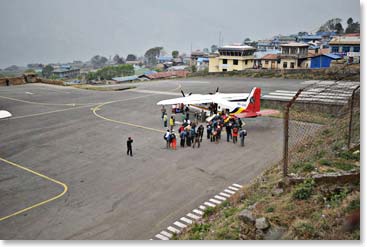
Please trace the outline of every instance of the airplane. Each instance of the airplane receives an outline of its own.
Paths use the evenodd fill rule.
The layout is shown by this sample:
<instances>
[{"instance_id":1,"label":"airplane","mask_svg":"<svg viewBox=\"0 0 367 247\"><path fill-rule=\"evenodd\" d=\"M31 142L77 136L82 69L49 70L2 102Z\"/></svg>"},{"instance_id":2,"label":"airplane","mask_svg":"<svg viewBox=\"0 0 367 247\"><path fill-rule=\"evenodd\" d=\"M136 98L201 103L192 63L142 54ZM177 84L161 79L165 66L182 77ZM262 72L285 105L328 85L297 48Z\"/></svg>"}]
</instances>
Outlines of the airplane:
<instances>
[{"instance_id":1,"label":"airplane","mask_svg":"<svg viewBox=\"0 0 367 247\"><path fill-rule=\"evenodd\" d=\"M215 93L205 94L194 94L190 93L187 97L182 90L181 92L183 97L159 101L156 105L172 105L181 104L185 105L194 110L199 111L204 111L209 115L212 113L216 114L217 111L227 113L230 117L243 118L254 118L254 117L270 115L277 113L277 111L271 110L265 110L261 111L260 106L261 88L254 87L249 94L247 93L220 93L218 87Z\"/></svg>"}]
</instances>

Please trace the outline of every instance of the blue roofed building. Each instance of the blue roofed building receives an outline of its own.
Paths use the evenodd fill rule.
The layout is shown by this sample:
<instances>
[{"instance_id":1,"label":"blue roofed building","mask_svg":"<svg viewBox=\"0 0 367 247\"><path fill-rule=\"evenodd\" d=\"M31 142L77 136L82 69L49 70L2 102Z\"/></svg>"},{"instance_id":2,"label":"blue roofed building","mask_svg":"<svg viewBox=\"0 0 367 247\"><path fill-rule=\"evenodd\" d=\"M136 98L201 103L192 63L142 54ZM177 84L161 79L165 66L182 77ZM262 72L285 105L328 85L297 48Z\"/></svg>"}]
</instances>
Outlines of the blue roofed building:
<instances>
[{"instance_id":1,"label":"blue roofed building","mask_svg":"<svg viewBox=\"0 0 367 247\"><path fill-rule=\"evenodd\" d=\"M325 68L329 68L333 60L337 60L341 59L341 56L333 54L321 54L311 57L310 68L312 69Z\"/></svg>"}]
</instances>

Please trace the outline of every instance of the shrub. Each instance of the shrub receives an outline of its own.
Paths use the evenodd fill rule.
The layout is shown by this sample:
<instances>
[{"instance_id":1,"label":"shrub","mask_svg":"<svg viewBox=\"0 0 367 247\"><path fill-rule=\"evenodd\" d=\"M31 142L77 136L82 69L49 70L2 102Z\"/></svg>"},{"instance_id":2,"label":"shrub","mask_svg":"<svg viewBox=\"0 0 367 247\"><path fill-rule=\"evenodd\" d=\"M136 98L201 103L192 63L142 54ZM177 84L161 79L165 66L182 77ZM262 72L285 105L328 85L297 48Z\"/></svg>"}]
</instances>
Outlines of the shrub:
<instances>
[{"instance_id":1,"label":"shrub","mask_svg":"<svg viewBox=\"0 0 367 247\"><path fill-rule=\"evenodd\" d=\"M315 168L313 164L311 163L305 163L303 167L303 171L306 172L310 172L314 170Z\"/></svg>"},{"instance_id":2,"label":"shrub","mask_svg":"<svg viewBox=\"0 0 367 247\"><path fill-rule=\"evenodd\" d=\"M344 171L349 171L353 169L354 167L353 165L348 162L338 161L336 161L333 165L334 167Z\"/></svg>"},{"instance_id":3,"label":"shrub","mask_svg":"<svg viewBox=\"0 0 367 247\"><path fill-rule=\"evenodd\" d=\"M208 206L204 211L204 215L202 216L207 217L211 215L215 212L215 208Z\"/></svg>"},{"instance_id":4,"label":"shrub","mask_svg":"<svg viewBox=\"0 0 367 247\"><path fill-rule=\"evenodd\" d=\"M304 182L296 186L296 187L293 193L293 198L299 200L305 200L307 199L311 196L315 183L313 179L306 179Z\"/></svg>"},{"instance_id":5,"label":"shrub","mask_svg":"<svg viewBox=\"0 0 367 247\"><path fill-rule=\"evenodd\" d=\"M327 166L331 166L332 164L333 163L329 160L323 159L322 158L319 162L320 165Z\"/></svg>"},{"instance_id":6,"label":"shrub","mask_svg":"<svg viewBox=\"0 0 367 247\"><path fill-rule=\"evenodd\" d=\"M230 208L226 209L223 211L223 215L227 218L233 215L237 210L237 208Z\"/></svg>"},{"instance_id":7,"label":"shrub","mask_svg":"<svg viewBox=\"0 0 367 247\"><path fill-rule=\"evenodd\" d=\"M266 210L266 212L270 213L275 211L275 208L273 207L268 207Z\"/></svg>"},{"instance_id":8,"label":"shrub","mask_svg":"<svg viewBox=\"0 0 367 247\"><path fill-rule=\"evenodd\" d=\"M351 212L355 210L360 208L360 199L358 199L360 198L356 199L350 202L346 209L346 212Z\"/></svg>"},{"instance_id":9,"label":"shrub","mask_svg":"<svg viewBox=\"0 0 367 247\"><path fill-rule=\"evenodd\" d=\"M352 152L348 151L343 151L341 152L340 152L338 156L341 158L348 160L354 160L359 161L360 159L360 155L358 154L353 154Z\"/></svg>"}]
</instances>

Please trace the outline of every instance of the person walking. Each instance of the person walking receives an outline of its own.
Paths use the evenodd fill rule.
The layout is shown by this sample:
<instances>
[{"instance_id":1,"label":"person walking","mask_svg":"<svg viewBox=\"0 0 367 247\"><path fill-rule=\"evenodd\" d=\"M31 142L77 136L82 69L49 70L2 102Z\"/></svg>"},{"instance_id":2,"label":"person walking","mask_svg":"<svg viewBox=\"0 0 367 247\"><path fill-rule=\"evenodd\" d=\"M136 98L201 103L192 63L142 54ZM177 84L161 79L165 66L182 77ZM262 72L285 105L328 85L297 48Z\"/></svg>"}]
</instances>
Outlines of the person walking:
<instances>
[{"instance_id":1,"label":"person walking","mask_svg":"<svg viewBox=\"0 0 367 247\"><path fill-rule=\"evenodd\" d=\"M10 83L9 79L6 79L6 86L9 86L10 84Z\"/></svg>"},{"instance_id":2,"label":"person walking","mask_svg":"<svg viewBox=\"0 0 367 247\"><path fill-rule=\"evenodd\" d=\"M239 136L240 136L241 146L244 146L245 138L247 135L247 131L244 129L240 129Z\"/></svg>"},{"instance_id":3,"label":"person walking","mask_svg":"<svg viewBox=\"0 0 367 247\"><path fill-rule=\"evenodd\" d=\"M229 140L232 139L232 135L231 131L232 133L232 128L230 127L232 127L231 123L226 123L225 127L227 136L227 142L231 141Z\"/></svg>"},{"instance_id":4,"label":"person walking","mask_svg":"<svg viewBox=\"0 0 367 247\"><path fill-rule=\"evenodd\" d=\"M238 131L238 127L235 125L233 128L232 133L233 131L232 135L233 139L233 143L237 143Z\"/></svg>"},{"instance_id":5,"label":"person walking","mask_svg":"<svg viewBox=\"0 0 367 247\"><path fill-rule=\"evenodd\" d=\"M171 146L173 150L176 150L177 144L176 136L174 132L174 130L172 130L171 136L170 138L171 142Z\"/></svg>"},{"instance_id":6,"label":"person walking","mask_svg":"<svg viewBox=\"0 0 367 247\"><path fill-rule=\"evenodd\" d=\"M186 144L189 148L191 145L191 131L188 129L186 129L186 136L185 134L186 140Z\"/></svg>"},{"instance_id":7,"label":"person walking","mask_svg":"<svg viewBox=\"0 0 367 247\"><path fill-rule=\"evenodd\" d=\"M194 138L193 147L194 149L196 144L197 144L199 149L200 147L200 137L199 133L196 133Z\"/></svg>"},{"instance_id":8,"label":"person walking","mask_svg":"<svg viewBox=\"0 0 367 247\"><path fill-rule=\"evenodd\" d=\"M207 139L210 139L211 135L212 129L211 123L209 122L206 127L207 127Z\"/></svg>"},{"instance_id":9,"label":"person walking","mask_svg":"<svg viewBox=\"0 0 367 247\"><path fill-rule=\"evenodd\" d=\"M163 120L165 113L166 115L166 111L165 106L162 106L161 113L162 113L162 117L161 117Z\"/></svg>"},{"instance_id":10,"label":"person walking","mask_svg":"<svg viewBox=\"0 0 367 247\"><path fill-rule=\"evenodd\" d=\"M167 128L167 122L168 118L166 112L163 116L164 127Z\"/></svg>"},{"instance_id":11,"label":"person walking","mask_svg":"<svg viewBox=\"0 0 367 247\"><path fill-rule=\"evenodd\" d=\"M204 126L201 124L198 128L198 132L200 139L200 143L202 141L203 137L204 130Z\"/></svg>"},{"instance_id":12,"label":"person walking","mask_svg":"<svg viewBox=\"0 0 367 247\"><path fill-rule=\"evenodd\" d=\"M127 155L133 156L132 151L132 147L133 139L130 137L128 137L127 144Z\"/></svg>"},{"instance_id":13,"label":"person walking","mask_svg":"<svg viewBox=\"0 0 367 247\"><path fill-rule=\"evenodd\" d=\"M172 131L174 126L174 120L173 116L171 116L169 122L171 132Z\"/></svg>"},{"instance_id":14,"label":"person walking","mask_svg":"<svg viewBox=\"0 0 367 247\"><path fill-rule=\"evenodd\" d=\"M180 145L182 148L186 145L185 144L186 130L185 132L184 130L180 132Z\"/></svg>"},{"instance_id":15,"label":"person walking","mask_svg":"<svg viewBox=\"0 0 367 247\"><path fill-rule=\"evenodd\" d=\"M170 145L170 140L171 134L170 136L170 131L168 128L167 131L164 136L164 138L166 141L166 148L169 149Z\"/></svg>"}]
</instances>

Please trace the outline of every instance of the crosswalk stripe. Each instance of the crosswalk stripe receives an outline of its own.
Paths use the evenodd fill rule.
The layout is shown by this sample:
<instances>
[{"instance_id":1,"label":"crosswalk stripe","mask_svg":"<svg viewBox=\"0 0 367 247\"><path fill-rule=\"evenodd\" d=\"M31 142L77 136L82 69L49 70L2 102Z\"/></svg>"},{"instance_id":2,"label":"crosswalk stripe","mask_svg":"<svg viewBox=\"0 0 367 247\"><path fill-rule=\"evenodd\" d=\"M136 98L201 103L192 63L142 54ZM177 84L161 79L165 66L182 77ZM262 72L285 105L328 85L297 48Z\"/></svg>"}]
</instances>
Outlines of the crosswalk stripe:
<instances>
[{"instance_id":1,"label":"crosswalk stripe","mask_svg":"<svg viewBox=\"0 0 367 247\"><path fill-rule=\"evenodd\" d=\"M225 193L221 192L219 193L222 197L223 196L228 198L232 196Z\"/></svg>"},{"instance_id":2,"label":"crosswalk stripe","mask_svg":"<svg viewBox=\"0 0 367 247\"><path fill-rule=\"evenodd\" d=\"M201 218L200 216L195 215L191 213L187 213L189 214L185 215L195 220L197 220Z\"/></svg>"},{"instance_id":3,"label":"crosswalk stripe","mask_svg":"<svg viewBox=\"0 0 367 247\"><path fill-rule=\"evenodd\" d=\"M213 196L217 199L224 201L227 200L227 199L221 196L217 195Z\"/></svg>"},{"instance_id":4,"label":"crosswalk stripe","mask_svg":"<svg viewBox=\"0 0 367 247\"><path fill-rule=\"evenodd\" d=\"M185 228L188 226L178 221L175 222L173 224L181 228Z\"/></svg>"},{"instance_id":5,"label":"crosswalk stripe","mask_svg":"<svg viewBox=\"0 0 367 247\"><path fill-rule=\"evenodd\" d=\"M166 228L168 229L166 230L168 230L174 233L178 234L181 232L179 230L171 226L170 226Z\"/></svg>"},{"instance_id":6,"label":"crosswalk stripe","mask_svg":"<svg viewBox=\"0 0 367 247\"><path fill-rule=\"evenodd\" d=\"M216 205L209 202L204 202L205 205L212 207L216 207Z\"/></svg>"},{"instance_id":7,"label":"crosswalk stripe","mask_svg":"<svg viewBox=\"0 0 367 247\"><path fill-rule=\"evenodd\" d=\"M227 187L232 190L238 191L239 189L232 186Z\"/></svg>"},{"instance_id":8,"label":"crosswalk stripe","mask_svg":"<svg viewBox=\"0 0 367 247\"><path fill-rule=\"evenodd\" d=\"M234 186L240 188L244 187L243 186L238 184L231 184Z\"/></svg>"},{"instance_id":9,"label":"crosswalk stripe","mask_svg":"<svg viewBox=\"0 0 367 247\"><path fill-rule=\"evenodd\" d=\"M201 205L199 207L200 209L205 210L207 208L205 206Z\"/></svg>"},{"instance_id":10,"label":"crosswalk stripe","mask_svg":"<svg viewBox=\"0 0 367 247\"><path fill-rule=\"evenodd\" d=\"M180 220L186 223L191 224L193 223L193 221L184 217L180 218Z\"/></svg>"},{"instance_id":11,"label":"crosswalk stripe","mask_svg":"<svg viewBox=\"0 0 367 247\"><path fill-rule=\"evenodd\" d=\"M169 240L169 238L167 238L167 237L160 234L155 235L156 238L163 240Z\"/></svg>"},{"instance_id":12,"label":"crosswalk stripe","mask_svg":"<svg viewBox=\"0 0 367 247\"><path fill-rule=\"evenodd\" d=\"M224 191L231 194L235 194L236 193L230 190L226 189Z\"/></svg>"},{"instance_id":13,"label":"crosswalk stripe","mask_svg":"<svg viewBox=\"0 0 367 247\"><path fill-rule=\"evenodd\" d=\"M199 215L203 215L205 213L203 211L196 209L194 209L193 212Z\"/></svg>"},{"instance_id":14,"label":"crosswalk stripe","mask_svg":"<svg viewBox=\"0 0 367 247\"><path fill-rule=\"evenodd\" d=\"M161 233L160 234L165 236L169 238L172 238L173 234L169 233L165 231L161 231Z\"/></svg>"}]
</instances>

